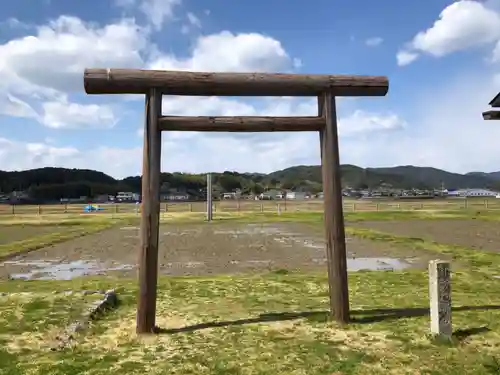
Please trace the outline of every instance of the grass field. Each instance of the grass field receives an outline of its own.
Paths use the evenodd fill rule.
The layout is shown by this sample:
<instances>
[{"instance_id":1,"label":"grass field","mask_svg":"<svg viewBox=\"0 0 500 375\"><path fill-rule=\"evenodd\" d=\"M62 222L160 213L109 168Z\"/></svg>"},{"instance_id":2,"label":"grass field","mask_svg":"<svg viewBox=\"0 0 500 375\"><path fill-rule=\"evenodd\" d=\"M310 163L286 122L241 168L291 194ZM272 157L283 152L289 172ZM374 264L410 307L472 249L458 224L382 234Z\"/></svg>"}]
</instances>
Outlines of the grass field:
<instances>
[{"instance_id":1,"label":"grass field","mask_svg":"<svg viewBox=\"0 0 500 375\"><path fill-rule=\"evenodd\" d=\"M395 374L500 374L500 278L500 229L500 212L491 207L481 209L469 203L467 208L362 211L346 212L346 224L350 295L353 323L342 328L328 319L327 281L324 261L322 214L314 211L259 212L219 210L214 222L205 224L203 212L163 212L160 236L160 273L157 320L162 331L159 335L140 337L135 336L135 308L137 288L135 277L135 256L138 246L138 217L120 212L112 217L101 215L74 215L70 213L5 215L0 218L0 255L31 251L0 264L0 374L143 374ZM427 265L428 259L450 259L453 271L452 286L454 342L442 343L429 336ZM64 291L117 288L121 303L119 307L76 336L72 346L55 353L49 349L55 338L74 317L91 302L91 297L76 293L67 296ZM81 262L86 262L88 276L81 277ZM12 279L11 275L29 275L31 280Z\"/></svg>"},{"instance_id":2,"label":"grass field","mask_svg":"<svg viewBox=\"0 0 500 375\"><path fill-rule=\"evenodd\" d=\"M374 200L366 200L344 199L344 212L350 212L408 210L449 210L472 209L500 210L500 199L489 198L487 199L477 198L469 199L440 199L390 200L386 199ZM323 211L323 200L312 199L296 201L290 200L266 200L262 201L240 200L226 200L214 202L214 210L215 214L223 212L227 213L244 212L287 212ZM28 215L47 215L58 214L83 215L86 204L65 204L36 206L32 205L0 205L0 217L5 216ZM162 215L171 212L191 212L196 213L206 212L206 202L175 202L171 203L161 202L161 209ZM138 215L140 211L140 205L121 203L117 204L101 204L102 211L91 213L93 214L117 216L124 215Z\"/></svg>"}]
</instances>

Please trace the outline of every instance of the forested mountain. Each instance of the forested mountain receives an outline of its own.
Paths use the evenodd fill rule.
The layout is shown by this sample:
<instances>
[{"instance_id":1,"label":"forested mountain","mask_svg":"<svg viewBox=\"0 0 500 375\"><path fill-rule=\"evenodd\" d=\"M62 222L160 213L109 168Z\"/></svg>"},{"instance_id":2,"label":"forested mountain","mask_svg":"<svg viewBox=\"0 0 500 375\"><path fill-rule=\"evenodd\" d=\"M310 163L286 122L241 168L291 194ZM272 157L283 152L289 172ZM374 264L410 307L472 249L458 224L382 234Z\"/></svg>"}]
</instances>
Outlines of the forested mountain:
<instances>
[{"instance_id":1,"label":"forested mountain","mask_svg":"<svg viewBox=\"0 0 500 375\"><path fill-rule=\"evenodd\" d=\"M466 174L469 175L476 176L480 176L495 180L500 181L500 172L493 172L489 173L481 172L470 172Z\"/></svg>"},{"instance_id":2,"label":"forested mountain","mask_svg":"<svg viewBox=\"0 0 500 375\"><path fill-rule=\"evenodd\" d=\"M47 200L85 196L94 196L102 194L115 194L120 191L141 192L141 176L133 176L120 180L98 171L48 167L44 168L12 172L0 171L0 193L8 194L14 191L24 191L33 198ZM374 189L384 186L399 189L408 189L412 188L425 189L439 188L443 186L447 188L487 188L500 189L500 172L487 173L473 172L464 175L427 167L403 166L388 168L363 168L352 165L342 165L342 182L344 187L363 189L369 188ZM290 189L315 193L321 191L321 166L296 166L268 174L227 172L213 174L214 189L218 192L227 192L239 189L245 192L259 193L272 188ZM162 192L184 192L197 196L203 196L207 177L203 174L161 173Z\"/></svg>"}]
</instances>

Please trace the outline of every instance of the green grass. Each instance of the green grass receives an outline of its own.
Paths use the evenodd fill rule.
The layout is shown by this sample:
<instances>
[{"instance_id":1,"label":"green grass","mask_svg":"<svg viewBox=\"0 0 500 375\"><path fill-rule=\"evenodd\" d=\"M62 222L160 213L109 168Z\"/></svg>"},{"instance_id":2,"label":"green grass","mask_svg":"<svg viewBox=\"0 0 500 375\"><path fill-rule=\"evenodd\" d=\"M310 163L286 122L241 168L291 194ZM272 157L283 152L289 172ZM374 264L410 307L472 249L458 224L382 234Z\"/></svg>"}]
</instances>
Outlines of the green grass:
<instances>
[{"instance_id":1,"label":"green grass","mask_svg":"<svg viewBox=\"0 0 500 375\"><path fill-rule=\"evenodd\" d=\"M328 319L327 284L325 276L320 274L286 274L272 273L250 276L202 278L160 278L157 312L157 322L160 328L173 330L153 336L139 337L135 335L135 309L136 281L105 278L99 280L81 279L70 282L10 282L1 286L2 290L12 290L20 296L26 293L27 297L2 298L2 318L0 360L5 359L0 374L105 374L114 373L140 374L146 372L152 374L366 374L495 374L500 356L500 310L491 308L500 304L500 286L498 281L475 278L467 273L454 274L453 306L465 308L454 313L455 341L445 346L428 336L428 317L414 309L427 306L427 281L424 273L417 272L361 272L351 274L349 280L354 323L346 327L340 327ZM73 296L70 305L59 303L52 291L83 288L92 289L110 287L120 283L121 307L93 324L89 331L77 336L75 347L58 352L47 351L47 342L68 322L78 297ZM390 308L399 309L396 314L373 311ZM474 311L466 306L489 306ZM466 330L479 329L477 333L468 335ZM14 322L14 317L21 319L21 323ZM183 327L185 332L174 332Z\"/></svg>"},{"instance_id":2,"label":"green grass","mask_svg":"<svg viewBox=\"0 0 500 375\"><path fill-rule=\"evenodd\" d=\"M500 211L486 211L467 209L457 211L398 211L344 212L345 222L391 220L404 220L421 219L430 220L453 219L471 219L500 221ZM265 213L255 212L256 213L246 212L239 213L233 212L214 213L213 223L230 221L235 222L319 222L323 220L323 212L282 212L280 216L276 213L263 212ZM169 213L161 216L161 222L173 222L177 223L190 222L188 223L205 221L205 214L201 213Z\"/></svg>"},{"instance_id":3,"label":"green grass","mask_svg":"<svg viewBox=\"0 0 500 375\"><path fill-rule=\"evenodd\" d=\"M357 212L344 212L346 221L389 220L400 220L423 219L435 220L444 219L472 219L500 221L500 210L467 209L459 210L423 210L401 211L396 210ZM32 225L69 225L112 222L117 221L122 221L138 223L141 218L134 211L133 213L113 214L66 214L32 215L0 216L0 226L27 224ZM270 222L283 221L314 222L321 221L323 217L323 212L313 211L294 212L288 211L282 211L280 216L275 212L214 212L214 222L223 222L227 221L236 222ZM201 212L160 212L160 222L188 223L205 221L206 215Z\"/></svg>"}]
</instances>

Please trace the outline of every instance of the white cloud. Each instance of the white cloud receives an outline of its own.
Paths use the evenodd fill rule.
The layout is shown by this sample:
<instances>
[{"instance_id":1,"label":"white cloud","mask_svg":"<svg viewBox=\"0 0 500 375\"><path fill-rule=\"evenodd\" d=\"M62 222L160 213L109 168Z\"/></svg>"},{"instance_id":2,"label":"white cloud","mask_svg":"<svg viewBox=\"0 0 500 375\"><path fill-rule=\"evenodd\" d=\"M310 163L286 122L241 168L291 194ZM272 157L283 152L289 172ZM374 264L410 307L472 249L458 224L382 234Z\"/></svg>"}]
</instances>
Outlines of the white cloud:
<instances>
[{"instance_id":1,"label":"white cloud","mask_svg":"<svg viewBox=\"0 0 500 375\"><path fill-rule=\"evenodd\" d=\"M279 71L290 67L290 58L280 42L273 38L256 33L240 34L235 34L226 31L221 33L199 38L191 60L193 70L236 71L240 70L249 71Z\"/></svg>"},{"instance_id":2,"label":"white cloud","mask_svg":"<svg viewBox=\"0 0 500 375\"><path fill-rule=\"evenodd\" d=\"M469 72L461 71L447 83L439 88L429 87L428 92L422 92L422 100L412 102L418 114L411 122L417 126L407 126L404 132L382 132L365 139L361 137L344 143L342 157L348 157L351 163L372 166L416 165L434 167L454 172L463 173L471 171L483 171L487 172L500 170L500 152L497 141L500 137L500 128L497 121L484 121L480 113L486 109L487 104L498 91L498 86L487 72Z\"/></svg>"},{"instance_id":3,"label":"white cloud","mask_svg":"<svg viewBox=\"0 0 500 375\"><path fill-rule=\"evenodd\" d=\"M185 24L181 27L181 31L183 34L187 34L192 31L201 29L201 21L197 16L190 12L188 12L186 16L187 20L187 24Z\"/></svg>"},{"instance_id":4,"label":"white cloud","mask_svg":"<svg viewBox=\"0 0 500 375\"><path fill-rule=\"evenodd\" d=\"M161 30L165 22L170 21L174 19L174 10L181 4L182 0L115 0L114 2L116 6L128 9L135 9L142 13L146 18L149 24L151 24L157 31Z\"/></svg>"},{"instance_id":5,"label":"white cloud","mask_svg":"<svg viewBox=\"0 0 500 375\"><path fill-rule=\"evenodd\" d=\"M8 93L3 96L4 97L0 96L0 114L15 117L30 118L37 119L38 115L34 109L27 103L16 97Z\"/></svg>"},{"instance_id":6,"label":"white cloud","mask_svg":"<svg viewBox=\"0 0 500 375\"><path fill-rule=\"evenodd\" d=\"M163 98L162 108L163 114L185 116L219 116L250 115L254 115L255 111L254 107L246 103L233 99L214 97L210 97L167 96Z\"/></svg>"},{"instance_id":7,"label":"white cloud","mask_svg":"<svg viewBox=\"0 0 500 375\"><path fill-rule=\"evenodd\" d=\"M368 38L365 42L366 45L370 47L375 47L381 45L383 42L383 38L379 37L371 37L373 38Z\"/></svg>"},{"instance_id":8,"label":"white cloud","mask_svg":"<svg viewBox=\"0 0 500 375\"><path fill-rule=\"evenodd\" d=\"M22 22L18 19L14 17L11 17L4 21L0 21L0 25L2 26L6 26L11 29L25 30L30 29L33 27L33 26L24 22Z\"/></svg>"},{"instance_id":9,"label":"white cloud","mask_svg":"<svg viewBox=\"0 0 500 375\"><path fill-rule=\"evenodd\" d=\"M18 170L57 165L63 161L79 153L75 148L67 147L57 148L45 143L27 143L15 142L4 138L0 138L0 164L4 170Z\"/></svg>"},{"instance_id":10,"label":"white cloud","mask_svg":"<svg viewBox=\"0 0 500 375\"><path fill-rule=\"evenodd\" d=\"M123 7L125 8L130 7L134 5L135 5L136 0L115 0L115 5L119 7Z\"/></svg>"},{"instance_id":11,"label":"white cloud","mask_svg":"<svg viewBox=\"0 0 500 375\"><path fill-rule=\"evenodd\" d=\"M34 28L34 34L11 40L0 46L0 88L4 92L0 96L0 113L15 116L35 119L42 124L52 128L109 127L117 123L111 107L94 104L79 104L71 98L73 93L83 93L82 76L85 67L145 67L173 69L243 71L283 71L299 65L300 60L292 58L288 55L279 41L257 33L235 34L228 32L198 37L190 58L181 59L174 55L162 54L155 45L150 42L148 32L136 24L134 20L125 19L103 26L84 22L77 17L61 16L45 25ZM167 102L165 108L179 113L188 112L195 108L221 108L219 115L240 111L248 106L240 101L210 98L197 101L195 107L187 100L171 98L173 109ZM194 14L187 14L191 24L199 24ZM151 62L146 61L153 52L156 59ZM214 101L223 103L215 106ZM225 102L231 104L224 107Z\"/></svg>"},{"instance_id":12,"label":"white cloud","mask_svg":"<svg viewBox=\"0 0 500 375\"><path fill-rule=\"evenodd\" d=\"M417 139L418 143L407 140L408 145L414 144L414 150L426 150L425 163L429 165L444 168L449 170L462 172L478 170L487 171L500 171L500 150L497 146L497 140L500 136L500 128L497 121L484 121L481 114L487 108L487 104L498 91L498 87L488 72L461 72L457 76L452 78L447 85L439 89L430 89L426 99L417 105L421 108L425 108L419 121L421 125Z\"/></svg>"},{"instance_id":13,"label":"white cloud","mask_svg":"<svg viewBox=\"0 0 500 375\"><path fill-rule=\"evenodd\" d=\"M33 29L33 35L11 40L0 46L0 114L35 119L43 125L54 128L99 127L109 127L115 125L116 119L110 107L104 105L75 103L67 94L83 93L82 77L85 67L117 66L122 67L140 67L145 64L143 59L150 47L147 32L137 26L133 20L126 19L101 27L95 24L84 22L77 17L61 16L47 24Z\"/></svg>"},{"instance_id":14,"label":"white cloud","mask_svg":"<svg viewBox=\"0 0 500 375\"><path fill-rule=\"evenodd\" d=\"M21 142L0 138L0 164L3 170L21 170L51 166L70 168L80 168L84 169L93 168L118 177L125 177L131 174L136 174L140 173L141 160L142 151L140 147L136 148L124 149L105 147L97 147L86 150L79 150L72 146L63 147L53 146L53 140L48 139L43 142Z\"/></svg>"},{"instance_id":15,"label":"white cloud","mask_svg":"<svg viewBox=\"0 0 500 375\"><path fill-rule=\"evenodd\" d=\"M191 56L186 59L180 59L171 55L161 55L148 66L152 69L169 69L201 71L279 71L290 70L293 65L293 61L279 41L270 37L257 33L235 34L228 31L199 37L193 47Z\"/></svg>"},{"instance_id":16,"label":"white cloud","mask_svg":"<svg viewBox=\"0 0 500 375\"><path fill-rule=\"evenodd\" d=\"M496 44L494 48L492 53L491 58L490 60L493 62L499 62L500 60L500 39Z\"/></svg>"},{"instance_id":17,"label":"white cloud","mask_svg":"<svg viewBox=\"0 0 500 375\"><path fill-rule=\"evenodd\" d=\"M182 2L179 0L142 0L139 7L141 11L145 14L156 29L159 30L161 29L165 21L166 21L174 17L174 8Z\"/></svg>"},{"instance_id":18,"label":"white cloud","mask_svg":"<svg viewBox=\"0 0 500 375\"><path fill-rule=\"evenodd\" d=\"M383 114L377 113L370 113L360 110L356 110L351 115L339 119L339 132L341 136L367 135L374 132L398 130L404 129L408 124L396 114L392 113Z\"/></svg>"},{"instance_id":19,"label":"white cloud","mask_svg":"<svg viewBox=\"0 0 500 375\"><path fill-rule=\"evenodd\" d=\"M187 18L190 24L198 28L201 28L201 22L200 20L197 16L190 12L187 13Z\"/></svg>"},{"instance_id":20,"label":"white cloud","mask_svg":"<svg viewBox=\"0 0 500 375\"><path fill-rule=\"evenodd\" d=\"M417 53L405 51L404 50L398 52L396 58L397 56L397 62L399 66L403 66L407 65L411 63L417 59L419 55Z\"/></svg>"},{"instance_id":21,"label":"white cloud","mask_svg":"<svg viewBox=\"0 0 500 375\"><path fill-rule=\"evenodd\" d=\"M111 128L116 124L117 120L110 106L93 104L86 105L74 103L70 103L66 101L52 101L43 103L43 115L40 121L48 127L56 129L70 129L90 127L91 128Z\"/></svg>"},{"instance_id":22,"label":"white cloud","mask_svg":"<svg viewBox=\"0 0 500 375\"><path fill-rule=\"evenodd\" d=\"M435 57L441 57L451 53L496 42L500 37L500 14L492 7L487 6L490 4L471 0L460 0L449 5L440 13L439 17L429 29L419 32L412 40L398 55L398 61L404 62L399 65L405 65L413 61L419 53L424 53L429 54Z\"/></svg>"},{"instance_id":23,"label":"white cloud","mask_svg":"<svg viewBox=\"0 0 500 375\"><path fill-rule=\"evenodd\" d=\"M29 104L10 94L0 96L0 114L8 116L17 117L36 120L41 124L50 128L59 129L96 128L108 128L112 127L116 124L117 120L111 107L105 105L89 104L87 105L69 102L65 97L60 100L48 101L41 103L42 109L40 114Z\"/></svg>"},{"instance_id":24,"label":"white cloud","mask_svg":"<svg viewBox=\"0 0 500 375\"><path fill-rule=\"evenodd\" d=\"M53 97L62 92L83 92L82 77L83 72L86 67L114 66L125 67L143 67L143 60L141 54L147 46L147 41L145 32L131 20L122 20L117 23L107 25L101 28L91 23L85 23L77 17L61 16L48 24L38 28L36 34L12 40L0 46L0 89L29 96L38 95Z\"/></svg>"}]
</instances>

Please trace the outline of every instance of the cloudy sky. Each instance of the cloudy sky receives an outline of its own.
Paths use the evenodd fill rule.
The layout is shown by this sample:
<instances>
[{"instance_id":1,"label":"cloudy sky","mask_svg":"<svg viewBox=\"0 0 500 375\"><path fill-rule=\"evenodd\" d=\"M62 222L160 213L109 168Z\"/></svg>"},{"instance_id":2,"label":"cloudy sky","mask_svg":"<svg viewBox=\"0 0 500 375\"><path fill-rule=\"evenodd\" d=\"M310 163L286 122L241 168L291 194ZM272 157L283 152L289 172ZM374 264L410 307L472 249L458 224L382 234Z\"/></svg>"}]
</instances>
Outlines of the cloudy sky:
<instances>
[{"instance_id":1,"label":"cloudy sky","mask_svg":"<svg viewBox=\"0 0 500 375\"><path fill-rule=\"evenodd\" d=\"M389 95L379 98L339 99L341 162L368 167L408 164L437 167L457 172L500 170L500 122L483 122L481 113L500 88L500 0L480 1L463 0L457 2L438 0L405 1L339 0L255 0L251 1L193 0L17 0L0 2L0 170L15 170L51 166L98 169L118 178L140 173L143 99L139 96L87 96L83 88L83 72L86 67L108 68L140 68L209 71L255 71L344 74L388 75L390 82ZM198 172L231 170L268 172L293 165L319 163L318 135L314 133L230 134L174 133L163 133L162 171ZM274 98L164 97L163 114L189 115L316 115L315 100L304 98Z\"/></svg>"}]
</instances>

